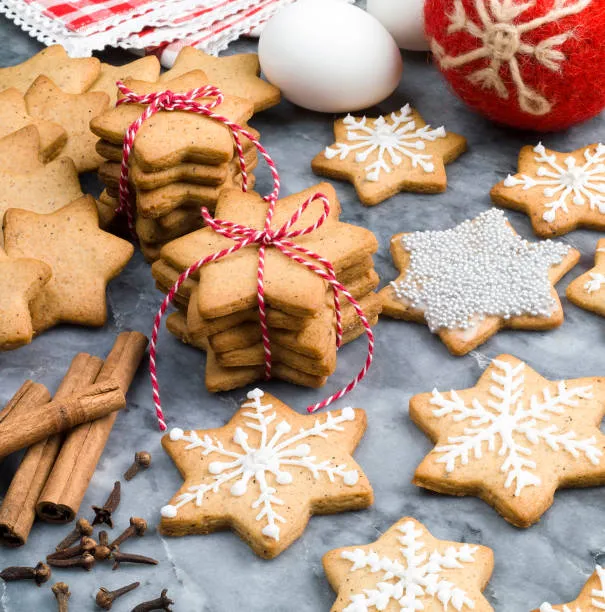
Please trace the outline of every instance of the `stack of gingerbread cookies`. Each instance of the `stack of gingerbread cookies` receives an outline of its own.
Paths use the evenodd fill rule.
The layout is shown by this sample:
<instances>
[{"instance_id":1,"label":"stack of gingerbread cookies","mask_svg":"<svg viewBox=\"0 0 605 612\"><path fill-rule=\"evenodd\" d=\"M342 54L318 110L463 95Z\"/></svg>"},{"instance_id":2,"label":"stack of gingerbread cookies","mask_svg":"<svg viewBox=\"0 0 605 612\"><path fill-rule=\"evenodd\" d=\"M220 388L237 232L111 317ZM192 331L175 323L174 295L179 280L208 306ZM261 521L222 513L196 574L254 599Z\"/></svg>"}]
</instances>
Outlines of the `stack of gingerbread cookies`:
<instances>
[{"instance_id":1,"label":"stack of gingerbread cookies","mask_svg":"<svg viewBox=\"0 0 605 612\"><path fill-rule=\"evenodd\" d=\"M262 378L265 370L265 357L259 319L257 283L258 245L250 245L236 253L203 267L179 288L175 301L181 311L168 319L168 328L184 341L207 352L206 385L212 393L237 388ZM321 387L336 368L336 331L333 293L326 281L303 265L288 258L274 246L269 246L265 256L265 297L274 377L309 387ZM274 230L284 225L307 199L320 192L330 201L330 215L321 227L304 236L295 238L293 242L320 255L332 263L337 278L359 302L371 325L376 324L381 308L380 301L374 291L379 282L371 259L378 246L372 231L339 221L340 206L333 187L324 183L277 201L272 226ZM204 228L167 244L151 269L159 290L168 292L181 273L197 260L233 245L233 240L220 235L210 228ZM220 195L216 210L217 218L262 230L268 205L257 193L244 194L238 190L227 190ZM363 333L364 329L352 306L342 297L343 343L350 342ZM315 200L291 229L300 229L313 225L324 211L321 200Z\"/></svg>"}]
</instances>

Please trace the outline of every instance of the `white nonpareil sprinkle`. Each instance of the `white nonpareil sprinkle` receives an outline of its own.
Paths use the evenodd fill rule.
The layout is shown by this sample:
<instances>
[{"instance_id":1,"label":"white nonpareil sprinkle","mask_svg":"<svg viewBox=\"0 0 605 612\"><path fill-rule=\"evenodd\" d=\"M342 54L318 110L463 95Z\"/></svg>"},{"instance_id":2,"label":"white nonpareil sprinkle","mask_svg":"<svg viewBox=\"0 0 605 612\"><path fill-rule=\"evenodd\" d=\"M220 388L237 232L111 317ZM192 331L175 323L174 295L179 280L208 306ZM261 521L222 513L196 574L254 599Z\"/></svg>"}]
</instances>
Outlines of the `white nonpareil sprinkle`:
<instances>
[{"instance_id":1,"label":"white nonpareil sprinkle","mask_svg":"<svg viewBox=\"0 0 605 612\"><path fill-rule=\"evenodd\" d=\"M391 283L398 298L408 301L415 308L422 309L429 328L434 332L440 328L466 329L488 316L510 317L523 315L550 316L555 305L551 293L552 285L549 279L549 268L560 263L568 253L569 246L549 240L531 243L514 233L502 211L491 208L477 217L445 231L415 232L402 237L402 245L410 254L410 263L404 280Z\"/></svg>"}]
</instances>

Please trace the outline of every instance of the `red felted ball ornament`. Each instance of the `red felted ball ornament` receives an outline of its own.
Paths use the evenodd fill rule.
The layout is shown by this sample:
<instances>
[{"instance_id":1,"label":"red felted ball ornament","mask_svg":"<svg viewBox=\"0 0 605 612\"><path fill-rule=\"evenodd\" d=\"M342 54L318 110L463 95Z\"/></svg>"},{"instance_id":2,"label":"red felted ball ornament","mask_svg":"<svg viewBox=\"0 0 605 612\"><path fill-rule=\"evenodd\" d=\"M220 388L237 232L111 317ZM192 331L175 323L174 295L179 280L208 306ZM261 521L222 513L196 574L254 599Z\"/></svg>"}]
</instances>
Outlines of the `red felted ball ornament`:
<instances>
[{"instance_id":1,"label":"red felted ball ornament","mask_svg":"<svg viewBox=\"0 0 605 612\"><path fill-rule=\"evenodd\" d=\"M426 30L436 62L458 96L470 106L496 122L519 128L546 131L560 130L595 116L605 108L605 0L425 0Z\"/></svg>"}]
</instances>

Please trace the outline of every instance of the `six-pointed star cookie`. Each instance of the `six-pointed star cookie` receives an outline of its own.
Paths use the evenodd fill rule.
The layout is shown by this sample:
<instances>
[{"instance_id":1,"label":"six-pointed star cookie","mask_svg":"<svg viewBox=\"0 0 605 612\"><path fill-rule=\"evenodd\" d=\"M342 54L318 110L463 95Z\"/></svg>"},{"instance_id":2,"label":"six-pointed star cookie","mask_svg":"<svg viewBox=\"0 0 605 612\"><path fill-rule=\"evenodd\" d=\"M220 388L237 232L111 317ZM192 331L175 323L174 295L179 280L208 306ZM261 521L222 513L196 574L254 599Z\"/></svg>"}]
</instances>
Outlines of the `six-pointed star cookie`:
<instances>
[{"instance_id":1,"label":"six-pointed star cookie","mask_svg":"<svg viewBox=\"0 0 605 612\"><path fill-rule=\"evenodd\" d=\"M417 469L413 482L419 486L445 494L478 496L491 505L508 521L519 527L528 527L538 521L551 505L557 488L605 485L605 438L599 428L605 414L605 379L600 377L555 381L545 379L523 362L510 355L502 355L493 360L474 387L444 394L436 390L415 396L410 400L410 418L437 444Z\"/></svg>"},{"instance_id":2,"label":"six-pointed star cookie","mask_svg":"<svg viewBox=\"0 0 605 612\"><path fill-rule=\"evenodd\" d=\"M335 143L316 156L312 162L312 169L316 174L353 183L363 205L373 206L401 191L424 193L437 193L445 191L447 184L445 165L453 161L466 150L466 140L457 134L447 133L443 127L433 129L427 125L417 111L406 105L398 112L376 118L357 118L350 115L336 121L334 127Z\"/></svg>"},{"instance_id":3,"label":"six-pointed star cookie","mask_svg":"<svg viewBox=\"0 0 605 612\"><path fill-rule=\"evenodd\" d=\"M15 66L0 68L0 91L12 87L24 93L38 76L45 75L64 91L70 93L81 93L88 90L100 74L100 61L96 58L70 58L61 45L54 45L44 49L24 62Z\"/></svg>"},{"instance_id":4,"label":"six-pointed star cookie","mask_svg":"<svg viewBox=\"0 0 605 612\"><path fill-rule=\"evenodd\" d=\"M188 162L214 165L230 161L234 156L234 144L230 130L222 123L194 113L182 111L161 111L143 123L135 138L134 154L138 164L144 171L150 172L174 166L182 162ZM91 130L101 138L115 144L121 145L127 128L144 113L145 106L138 104L122 104L93 119L91 123ZM182 93L210 83L202 70L194 70L173 80L151 83L129 79L124 84L137 94L146 94L168 90ZM240 125L246 122L253 114L253 104L244 99L226 95L223 102L213 110ZM198 102L203 104L206 99L200 98Z\"/></svg>"},{"instance_id":5,"label":"six-pointed star cookie","mask_svg":"<svg viewBox=\"0 0 605 612\"><path fill-rule=\"evenodd\" d=\"M217 58L192 47L184 47L179 53L172 68L161 76L162 81L173 79L193 70L199 69L205 72L210 83L218 87L223 93L246 99L253 102L255 114L276 105L280 102L280 89L260 78L260 65L257 54L239 54Z\"/></svg>"},{"instance_id":6,"label":"six-pointed star cookie","mask_svg":"<svg viewBox=\"0 0 605 612\"><path fill-rule=\"evenodd\" d=\"M368 612L376 610L395 612L422 610L426 612L444 612L448 610L486 612L493 610L482 593L490 578L494 563L492 550L484 546L440 540L431 535L424 525L412 518L405 517L392 526L376 541L370 545L334 549L323 556L323 564L329 583L339 595L330 612Z\"/></svg>"},{"instance_id":7,"label":"six-pointed star cookie","mask_svg":"<svg viewBox=\"0 0 605 612\"><path fill-rule=\"evenodd\" d=\"M518 174L508 177L491 190L492 199L497 205L527 213L530 218L535 233L542 237L560 236L581 227L599 230L605 229L605 144L594 144L570 153L561 153L547 149L540 143L536 147L526 146L519 153Z\"/></svg>"},{"instance_id":8,"label":"six-pointed star cookie","mask_svg":"<svg viewBox=\"0 0 605 612\"><path fill-rule=\"evenodd\" d=\"M554 606L549 603L542 604L539 609L532 612L590 612L600 610L605 610L605 568L596 565L596 570L585 585L577 599L571 602Z\"/></svg>"},{"instance_id":9,"label":"six-pointed star cookie","mask_svg":"<svg viewBox=\"0 0 605 612\"><path fill-rule=\"evenodd\" d=\"M26 92L25 99L28 111L34 117L38 119L55 122L63 126L68 135L67 141L62 153L73 160L78 172L94 171L103 162L103 158L96 152L95 146L98 139L91 131L89 126L92 119L105 111L109 104L109 96L102 92L90 92L79 94L70 94L64 92L45 76L39 76Z\"/></svg>"},{"instance_id":10,"label":"six-pointed star cookie","mask_svg":"<svg viewBox=\"0 0 605 612\"><path fill-rule=\"evenodd\" d=\"M162 439L162 445L175 462L185 481L170 503L161 509L160 533L167 535L205 534L230 527L261 557L272 558L281 553L301 535L311 514L326 514L366 508L373 502L373 492L368 480L351 456L362 437L366 427L366 416L364 410L348 408L319 415L299 415L272 395L256 389L248 393L248 400L226 425L218 429L185 431L175 428Z\"/></svg>"},{"instance_id":11,"label":"six-pointed star cookie","mask_svg":"<svg viewBox=\"0 0 605 612\"><path fill-rule=\"evenodd\" d=\"M38 214L23 210L11 209L6 213L4 223L5 247L9 256L20 258L34 258L44 261L52 268L53 277L30 306L35 331L39 332L62 322L93 326L103 326L107 319L106 297L106 284L119 274L132 256L133 248L131 244L99 229L97 207L92 196L85 196L50 214Z\"/></svg>"},{"instance_id":12,"label":"six-pointed star cookie","mask_svg":"<svg viewBox=\"0 0 605 612\"><path fill-rule=\"evenodd\" d=\"M579 307L597 313L605 318L605 239L601 239L598 243L595 258L595 267L590 270L576 279L568 286L566 294L568 299Z\"/></svg>"},{"instance_id":13,"label":"six-pointed star cookie","mask_svg":"<svg viewBox=\"0 0 605 612\"><path fill-rule=\"evenodd\" d=\"M449 230L396 234L391 241L391 255L401 275L380 292L383 302L383 314L395 318L427 324L454 355L464 355L486 341L501 329L547 330L560 326L564 317L561 303L554 286L579 260L579 252L561 243L546 241L531 243L521 238L509 224L501 210L490 210Z\"/></svg>"},{"instance_id":14,"label":"six-pointed star cookie","mask_svg":"<svg viewBox=\"0 0 605 612\"><path fill-rule=\"evenodd\" d=\"M343 269L357 264L376 251L378 246L374 234L367 229L338 221L340 206L334 190L329 184L323 183L277 201L271 228L276 230L286 223L304 202L317 193L325 194L331 205L330 217L320 228L304 236L294 238L293 242L317 253L332 263L337 276ZM251 245L200 269L198 275L201 289L198 293L198 307L202 318L215 318L257 306L258 245ZM304 266L291 260L275 247L268 247L265 256L265 298L268 305L296 316L312 316L325 306L325 281ZM182 272L197 260L234 245L234 241L216 233L210 228L204 228L167 244L162 250L161 259ZM264 226L268 205L257 193L243 193L237 189L221 192L215 213L216 218L261 230ZM315 200L304 212L292 230L304 229L317 221L324 209L321 200Z\"/></svg>"}]
</instances>

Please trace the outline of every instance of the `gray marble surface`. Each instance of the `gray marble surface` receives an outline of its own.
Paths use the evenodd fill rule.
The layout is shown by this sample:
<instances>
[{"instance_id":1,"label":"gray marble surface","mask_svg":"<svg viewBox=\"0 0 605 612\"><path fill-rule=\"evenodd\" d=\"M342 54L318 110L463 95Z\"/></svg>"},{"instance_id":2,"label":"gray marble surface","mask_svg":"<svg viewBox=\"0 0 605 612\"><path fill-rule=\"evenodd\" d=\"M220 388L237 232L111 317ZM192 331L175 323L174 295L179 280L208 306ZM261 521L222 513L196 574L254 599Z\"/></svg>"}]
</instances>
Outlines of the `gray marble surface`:
<instances>
[{"instance_id":1,"label":"gray marble surface","mask_svg":"<svg viewBox=\"0 0 605 612\"><path fill-rule=\"evenodd\" d=\"M334 547L371 542L400 517L410 514L423 522L439 538L485 544L495 550L495 568L486 595L497 611L526 612L546 600L556 603L574 600L597 561L605 562L605 496L603 488L557 492L555 503L539 524L525 531L512 527L482 501L474 498L458 499L429 493L410 484L413 471L432 445L407 417L410 395L432 389L462 388L474 385L488 359L506 351L526 360L551 379L603 374L605 321L563 300L567 319L560 329L548 333L502 332L473 354L457 359L423 326L383 319L378 326L375 365L362 385L338 406L350 404L367 409L370 427L355 456L374 485L376 503L368 511L312 518L302 538L273 562L260 560L232 533L169 539L155 533L160 509L182 484L176 468L160 448L146 369L142 368L129 396L129 407L119 418L82 506L82 514L89 517L91 504L102 502L115 481L129 464L134 450L147 449L153 453L153 468L124 486L116 530L126 525L131 515L144 516L152 526L150 534L127 549L156 557L160 562L156 568L125 568L113 573L108 565L90 572L57 570L53 578L70 583L73 611L94 610L93 595L101 584L113 589L137 578L142 583L138 591L119 602L113 609L129 610L136 602L154 597L166 586L179 611L230 612L235 610L306 612L328 610L335 597L322 573L321 555ZM449 227L490 207L489 188L514 168L518 149L538 137L493 126L468 110L450 94L425 55L406 55L404 76L396 94L379 106L381 111L391 111L410 101L430 121L467 136L471 150L448 169L449 191L437 196L402 194L370 210L361 206L349 184L336 184L344 211L344 220L371 228L381 241L375 264L384 284L396 276L388 251L389 237L395 232ZM0 355L0 403L9 399L24 379L31 377L55 389L71 359L79 350L105 356L119 330L134 329L149 333L161 296L154 288L148 267L138 253L108 291L109 321L103 330L61 327L44 334L29 347ZM204 391L202 355L162 332L160 344L159 372L169 424L190 428L218 427L230 419L245 390L213 396ZM310 113L284 103L254 119L253 124L281 168L284 194L295 192L317 182L308 165L314 155L332 141L332 117ZM275 382L265 387L299 410L340 387L359 369L365 350L362 340L342 350L338 370L323 390L312 391ZM0 565L32 564L45 556L69 529L37 523L26 546L19 550L0 550ZM49 587L0 584L1 612L53 610L55 605ZM6 21L0 21L0 65L22 61L39 49L38 45ZM544 143L556 149L572 149L605 138L605 119L600 118L562 134L544 136ZM561 295L569 281L591 266L598 233L578 230L563 239L581 250L582 261L558 286ZM5 491L20 458L12 455L0 465L0 495ZM527 237L533 236L526 216L510 212L509 217L515 228ZM249 50L254 43L237 43L230 51ZM127 62L128 54L112 54L112 61ZM261 172L259 188L268 187L267 176ZM85 183L92 192L99 187L92 178Z\"/></svg>"}]
</instances>

